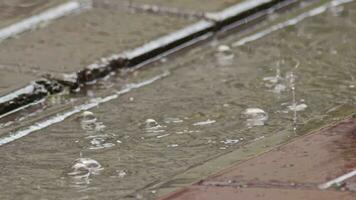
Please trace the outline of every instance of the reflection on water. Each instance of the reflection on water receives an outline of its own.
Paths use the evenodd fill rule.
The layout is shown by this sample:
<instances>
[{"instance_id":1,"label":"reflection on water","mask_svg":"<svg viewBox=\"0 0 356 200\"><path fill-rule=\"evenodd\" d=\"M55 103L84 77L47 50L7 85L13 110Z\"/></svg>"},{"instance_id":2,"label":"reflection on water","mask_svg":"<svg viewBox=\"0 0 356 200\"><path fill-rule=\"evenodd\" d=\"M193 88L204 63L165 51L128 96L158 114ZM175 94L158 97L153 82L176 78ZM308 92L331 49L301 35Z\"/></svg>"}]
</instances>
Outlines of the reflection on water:
<instances>
[{"instance_id":1,"label":"reflection on water","mask_svg":"<svg viewBox=\"0 0 356 200\"><path fill-rule=\"evenodd\" d=\"M155 68L174 68L170 76L143 88L139 85L132 86L137 91L131 91L130 96L109 96L105 99L99 99L103 104L95 104L90 112L81 110L63 122L1 147L3 153L0 155L2 172L0 180L0 199L13 199L15 193L26 193L28 199L38 199L35 193L40 193L42 198L67 199L156 199L160 187L173 187L178 184L187 183L195 180L177 180L172 178L219 155L238 149L243 145L278 134L291 136L321 125L313 123L334 117L333 111L346 112L340 108L355 108L356 94L355 86L356 62L355 54L356 44L354 34L356 30L356 3L344 7L342 13L349 13L336 15L332 11L306 21L296 26L285 29L243 46L230 47L222 46L209 49L206 45L198 51L165 63ZM228 50L239 58L230 63L219 64L217 54ZM219 42L230 44L239 40L236 35ZM154 72L147 70L129 78L137 78ZM82 152L86 156L78 158L78 152Z\"/></svg>"}]
</instances>

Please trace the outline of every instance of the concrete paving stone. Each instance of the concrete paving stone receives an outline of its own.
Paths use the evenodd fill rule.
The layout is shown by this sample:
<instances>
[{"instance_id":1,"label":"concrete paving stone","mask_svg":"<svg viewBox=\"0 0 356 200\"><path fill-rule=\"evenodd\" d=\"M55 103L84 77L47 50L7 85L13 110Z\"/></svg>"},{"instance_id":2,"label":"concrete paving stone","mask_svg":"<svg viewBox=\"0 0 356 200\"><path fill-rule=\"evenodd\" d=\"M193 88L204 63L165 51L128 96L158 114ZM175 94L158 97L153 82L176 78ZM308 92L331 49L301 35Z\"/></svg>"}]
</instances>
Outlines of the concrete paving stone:
<instances>
[{"instance_id":1,"label":"concrete paving stone","mask_svg":"<svg viewBox=\"0 0 356 200\"><path fill-rule=\"evenodd\" d=\"M246 200L286 200L284 199L293 200L321 200L319 199L328 200L353 200L354 198L353 194L349 193L330 191L326 192L311 190L290 190L276 189L254 188L246 188L220 187L199 187L195 186L173 196L163 199L168 200L174 199L175 200L215 200L219 199L228 200L239 200L237 199Z\"/></svg>"},{"instance_id":2,"label":"concrete paving stone","mask_svg":"<svg viewBox=\"0 0 356 200\"><path fill-rule=\"evenodd\" d=\"M1 1L0 2L0 28L2 28L18 21L22 19L38 13L53 6L57 5L64 2L66 2L69 0L30 0L32 1L26 0L3 0Z\"/></svg>"},{"instance_id":3,"label":"concrete paving stone","mask_svg":"<svg viewBox=\"0 0 356 200\"><path fill-rule=\"evenodd\" d=\"M107 56L140 46L147 42L177 30L194 22L193 20L189 20L166 16L157 16L141 13L133 13L122 10L118 11L104 8L93 8L91 10L77 14L70 15L60 19L46 27L35 31L23 33L16 39L10 39L3 41L0 45L0 63L13 63L22 66L27 69L38 68L41 73L62 73L75 72L96 61L103 57ZM2 76L6 74L0 74Z\"/></svg>"},{"instance_id":4,"label":"concrete paving stone","mask_svg":"<svg viewBox=\"0 0 356 200\"><path fill-rule=\"evenodd\" d=\"M345 185L340 182L339 188L332 187L324 188L329 190L320 190L322 185L328 182L333 181L353 171L356 165L356 160L354 156L355 145L354 136L356 128L356 120L352 118L343 121L332 127L318 131L313 134L297 139L290 143L277 148L274 150L240 164L238 164L216 175L201 181L187 188L173 194L163 199L167 200L169 199L182 200L187 199L191 200L198 199L247 199L251 200L258 199L283 199L287 197L291 199L354 199L355 177L351 177L345 181Z\"/></svg>"},{"instance_id":5,"label":"concrete paving stone","mask_svg":"<svg viewBox=\"0 0 356 200\"><path fill-rule=\"evenodd\" d=\"M175 0L171 1L163 0L131 0L131 2L136 3L154 4L155 5L168 7L172 7L185 10L193 10L201 12L206 12L219 11L235 4L238 3L242 2L244 0Z\"/></svg>"},{"instance_id":6,"label":"concrete paving stone","mask_svg":"<svg viewBox=\"0 0 356 200\"><path fill-rule=\"evenodd\" d=\"M32 81L36 79L35 71L31 72L27 71L24 71L15 66L11 66L3 65L0 64L0 96L4 96L6 94L23 86L24 86Z\"/></svg>"},{"instance_id":7,"label":"concrete paving stone","mask_svg":"<svg viewBox=\"0 0 356 200\"><path fill-rule=\"evenodd\" d=\"M355 150L355 141L354 135L356 128L356 120L350 119L330 128L300 139L279 148L273 151L243 163L209 180L217 181L236 180L273 181L279 181L293 183L312 183L321 184L336 178L353 170L356 165Z\"/></svg>"}]
</instances>

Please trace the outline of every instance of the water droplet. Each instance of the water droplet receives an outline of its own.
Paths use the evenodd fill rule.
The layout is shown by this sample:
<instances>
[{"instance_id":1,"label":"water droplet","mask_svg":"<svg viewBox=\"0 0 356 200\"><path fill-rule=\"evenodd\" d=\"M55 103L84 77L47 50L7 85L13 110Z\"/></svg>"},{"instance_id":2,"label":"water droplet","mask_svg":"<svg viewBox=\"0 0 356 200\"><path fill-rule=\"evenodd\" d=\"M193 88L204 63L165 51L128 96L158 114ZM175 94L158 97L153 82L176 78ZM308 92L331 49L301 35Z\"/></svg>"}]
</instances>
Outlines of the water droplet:
<instances>
[{"instance_id":1,"label":"water droplet","mask_svg":"<svg viewBox=\"0 0 356 200\"><path fill-rule=\"evenodd\" d=\"M257 108L247 108L243 114L246 119L247 125L248 127L261 126L265 125L265 123L268 119L268 115L264 110Z\"/></svg>"}]
</instances>

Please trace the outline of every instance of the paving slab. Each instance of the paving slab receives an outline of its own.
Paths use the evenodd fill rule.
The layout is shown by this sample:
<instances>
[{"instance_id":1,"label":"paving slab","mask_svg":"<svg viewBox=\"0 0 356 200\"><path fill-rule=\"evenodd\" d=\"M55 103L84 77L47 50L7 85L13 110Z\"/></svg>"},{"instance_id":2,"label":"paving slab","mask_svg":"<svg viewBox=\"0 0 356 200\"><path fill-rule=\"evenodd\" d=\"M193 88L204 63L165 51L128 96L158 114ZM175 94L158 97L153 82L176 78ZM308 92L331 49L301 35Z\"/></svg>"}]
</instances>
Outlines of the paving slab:
<instances>
[{"instance_id":1,"label":"paving slab","mask_svg":"<svg viewBox=\"0 0 356 200\"><path fill-rule=\"evenodd\" d=\"M350 118L329 128L321 130L310 135L297 139L292 142L260 156L237 165L198 183L188 189L180 191L165 199L212 199L221 195L225 199L284 199L287 195L289 199L353 199L355 194L351 192L341 192L348 189L348 183L344 184L345 180L335 183L338 189L331 185L326 188L322 186L328 182L351 172L356 169L355 146L356 119ZM349 181L349 186L352 190L354 179ZM337 193L323 190L328 189L339 190Z\"/></svg>"},{"instance_id":2,"label":"paving slab","mask_svg":"<svg viewBox=\"0 0 356 200\"><path fill-rule=\"evenodd\" d=\"M151 40L179 29L193 22L165 16L154 16L146 14L112 11L100 8L95 8L89 11L76 15L71 15L61 19L50 25L42 29L22 34L18 39L7 40L0 44L1 48L0 53L0 62L22 64L28 67L38 67L43 72L73 72L83 68L87 65L92 63L104 56L108 56L114 53L119 53L125 50L137 47Z\"/></svg>"},{"instance_id":3,"label":"paving slab","mask_svg":"<svg viewBox=\"0 0 356 200\"><path fill-rule=\"evenodd\" d=\"M23 70L16 66L10 65L1 65L0 63L0 76L1 74L0 83L0 96L2 96L14 90L19 89L20 86L23 86L29 83L37 78L36 71L27 71Z\"/></svg>"},{"instance_id":4,"label":"paving slab","mask_svg":"<svg viewBox=\"0 0 356 200\"><path fill-rule=\"evenodd\" d=\"M0 28L2 28L12 24L20 20L30 16L38 13L53 6L57 5L64 2L66 2L69 0L35 0L31 1L25 0L4 0L0 2Z\"/></svg>"},{"instance_id":5,"label":"paving slab","mask_svg":"<svg viewBox=\"0 0 356 200\"><path fill-rule=\"evenodd\" d=\"M133 13L129 11L121 10L119 11L93 7L93 9L76 14L70 15L57 20L46 27L33 31L24 33L15 38L5 40L0 43L0 64L6 65L9 64L17 66L23 71L27 71L36 69L39 72L34 76L39 77L44 74L49 73L72 73L80 70L103 57L137 47L166 34L173 32L195 21L166 16L158 16L142 13ZM12 76L5 71L1 71L0 76ZM21 87L23 80L18 83L14 84L14 88Z\"/></svg>"},{"instance_id":6,"label":"paving slab","mask_svg":"<svg viewBox=\"0 0 356 200\"><path fill-rule=\"evenodd\" d=\"M353 194L348 193L334 192L326 192L305 190L292 190L270 189L254 189L232 188L226 188L204 187L193 187L181 192L180 194L176 194L171 197L164 199L167 200L215 200L219 199L228 200L282 200L288 199L289 200L321 200L319 199L328 200L353 200L354 198Z\"/></svg>"}]
</instances>

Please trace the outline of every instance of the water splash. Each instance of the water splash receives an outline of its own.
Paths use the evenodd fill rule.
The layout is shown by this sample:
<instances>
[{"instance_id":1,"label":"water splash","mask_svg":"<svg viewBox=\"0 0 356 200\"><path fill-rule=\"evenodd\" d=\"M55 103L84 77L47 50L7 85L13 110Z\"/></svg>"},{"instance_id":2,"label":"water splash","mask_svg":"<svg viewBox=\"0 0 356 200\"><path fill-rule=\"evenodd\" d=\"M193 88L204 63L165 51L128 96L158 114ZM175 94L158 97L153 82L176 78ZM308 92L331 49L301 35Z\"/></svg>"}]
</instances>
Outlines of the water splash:
<instances>
[{"instance_id":1,"label":"water splash","mask_svg":"<svg viewBox=\"0 0 356 200\"><path fill-rule=\"evenodd\" d=\"M259 108L247 108L243 113L244 118L246 118L246 125L250 128L254 127L255 126L261 126L265 125L265 123L268 119L268 114L263 110Z\"/></svg>"},{"instance_id":2,"label":"water splash","mask_svg":"<svg viewBox=\"0 0 356 200\"><path fill-rule=\"evenodd\" d=\"M156 120L152 119L147 119L144 124L145 126L144 125L145 132L150 133L161 133L165 132L164 128L166 128L165 126L161 126ZM158 135L157 137L159 137Z\"/></svg>"},{"instance_id":3,"label":"water splash","mask_svg":"<svg viewBox=\"0 0 356 200\"><path fill-rule=\"evenodd\" d=\"M229 65L233 63L233 60L235 56L233 52L229 46L225 45L219 45L215 54L215 56L219 65L224 66Z\"/></svg>"},{"instance_id":4,"label":"water splash","mask_svg":"<svg viewBox=\"0 0 356 200\"><path fill-rule=\"evenodd\" d=\"M220 142L226 145L231 145L241 143L239 142L243 140L243 138L239 138L241 139L227 139L223 141Z\"/></svg>"},{"instance_id":5,"label":"water splash","mask_svg":"<svg viewBox=\"0 0 356 200\"><path fill-rule=\"evenodd\" d=\"M183 123L183 120L179 118L165 118L164 121L166 124L177 123Z\"/></svg>"}]
</instances>

